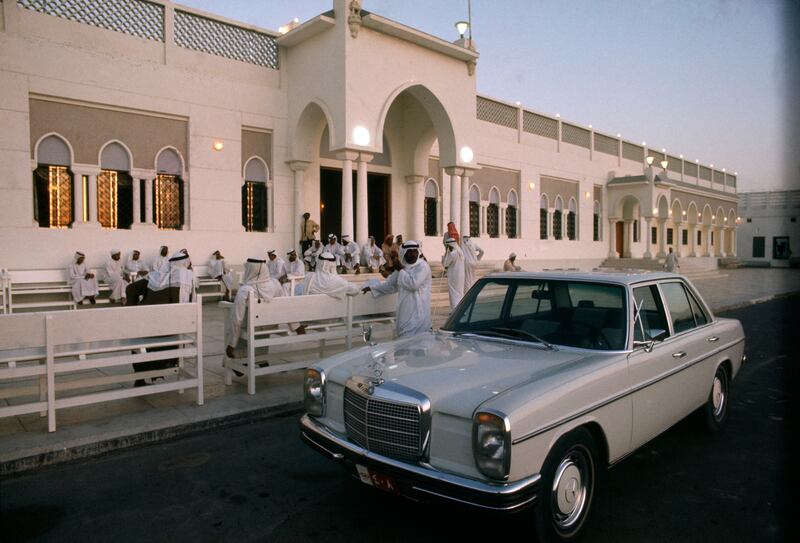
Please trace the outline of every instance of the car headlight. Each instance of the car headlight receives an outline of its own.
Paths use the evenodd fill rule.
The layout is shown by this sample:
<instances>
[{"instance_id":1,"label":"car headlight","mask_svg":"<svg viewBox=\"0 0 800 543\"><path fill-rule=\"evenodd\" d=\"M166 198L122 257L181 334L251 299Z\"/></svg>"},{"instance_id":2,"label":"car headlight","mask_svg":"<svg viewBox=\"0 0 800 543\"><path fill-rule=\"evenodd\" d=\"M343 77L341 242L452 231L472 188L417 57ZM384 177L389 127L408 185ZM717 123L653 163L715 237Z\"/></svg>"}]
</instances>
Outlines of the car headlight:
<instances>
[{"instance_id":1,"label":"car headlight","mask_svg":"<svg viewBox=\"0 0 800 543\"><path fill-rule=\"evenodd\" d=\"M325 388L326 384L325 375L320 369L308 368L305 373L303 382L304 404L305 409L308 414L314 416L321 417L325 415Z\"/></svg>"},{"instance_id":2,"label":"car headlight","mask_svg":"<svg viewBox=\"0 0 800 543\"><path fill-rule=\"evenodd\" d=\"M510 424L506 416L498 413L484 412L479 412L474 415L473 426L473 452L476 465L481 473L493 479L505 480L509 475L511 452Z\"/></svg>"}]
</instances>

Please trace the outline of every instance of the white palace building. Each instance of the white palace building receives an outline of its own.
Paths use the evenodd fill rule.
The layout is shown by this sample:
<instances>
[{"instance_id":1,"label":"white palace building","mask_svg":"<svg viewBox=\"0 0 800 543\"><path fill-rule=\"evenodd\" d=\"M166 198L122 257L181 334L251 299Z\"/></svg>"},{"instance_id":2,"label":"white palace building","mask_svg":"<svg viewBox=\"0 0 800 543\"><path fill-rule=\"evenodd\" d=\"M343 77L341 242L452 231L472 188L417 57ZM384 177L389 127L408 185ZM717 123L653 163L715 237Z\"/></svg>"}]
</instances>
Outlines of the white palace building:
<instances>
[{"instance_id":1,"label":"white palace building","mask_svg":"<svg viewBox=\"0 0 800 543\"><path fill-rule=\"evenodd\" d=\"M333 9L276 33L162 0L3 0L0 23L0 267L11 269L65 268L76 250L86 253L90 266L101 266L111 248L140 249L148 261L163 244L174 250L185 247L199 262L219 248L234 265L271 247L284 252L298 245L301 213L308 211L327 233L351 234L359 243L391 233L421 240L430 260L442 254L442 234L450 220L484 247L487 260L502 261L513 251L522 262L596 265L608 258L660 258L672 247L683 257L713 260L736 253L737 193L735 175L670 153L477 93L480 55L470 40L446 41L372 13L353 0L333 0Z\"/></svg>"}]
</instances>

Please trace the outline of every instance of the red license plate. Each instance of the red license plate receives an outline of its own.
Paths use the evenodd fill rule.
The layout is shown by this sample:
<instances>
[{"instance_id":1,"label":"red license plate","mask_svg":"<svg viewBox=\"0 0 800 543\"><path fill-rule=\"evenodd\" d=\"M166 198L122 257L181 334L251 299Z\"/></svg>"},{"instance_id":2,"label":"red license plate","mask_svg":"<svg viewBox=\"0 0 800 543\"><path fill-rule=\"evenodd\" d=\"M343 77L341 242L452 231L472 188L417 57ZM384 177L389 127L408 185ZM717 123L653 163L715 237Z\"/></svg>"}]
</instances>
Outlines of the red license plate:
<instances>
[{"instance_id":1,"label":"red license plate","mask_svg":"<svg viewBox=\"0 0 800 543\"><path fill-rule=\"evenodd\" d=\"M377 472L361 465L356 464L356 467L359 477L363 483L367 484L387 492L398 494L399 490L394 479L390 476Z\"/></svg>"}]
</instances>

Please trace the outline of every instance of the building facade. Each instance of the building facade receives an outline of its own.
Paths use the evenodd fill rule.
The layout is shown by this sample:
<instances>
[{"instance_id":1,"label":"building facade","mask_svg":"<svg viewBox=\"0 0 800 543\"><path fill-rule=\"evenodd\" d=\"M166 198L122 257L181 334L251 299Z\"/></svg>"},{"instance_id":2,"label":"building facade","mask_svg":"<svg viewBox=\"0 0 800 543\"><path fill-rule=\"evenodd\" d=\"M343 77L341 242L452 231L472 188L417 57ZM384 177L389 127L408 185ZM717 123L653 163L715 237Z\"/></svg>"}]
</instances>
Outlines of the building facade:
<instances>
[{"instance_id":1,"label":"building facade","mask_svg":"<svg viewBox=\"0 0 800 543\"><path fill-rule=\"evenodd\" d=\"M800 194L800 190L792 191L758 192L740 193L740 219L738 232L738 251L739 259L747 263L784 267L800 265Z\"/></svg>"},{"instance_id":2,"label":"building facade","mask_svg":"<svg viewBox=\"0 0 800 543\"><path fill-rule=\"evenodd\" d=\"M737 176L669 153L477 93L480 57L471 41L448 42L369 12L351 0L333 0L333 9L280 34L161 0L113 0L106 2L3 0L0 27L0 213L1 268L20 269L63 267L76 249L84 251L92 265L102 263L109 248L140 249L149 258L162 244L203 257L220 248L234 264L270 248L297 248L301 213L308 211L322 227L322 233L350 234L358 242L399 233L421 241L430 258L442 253L441 237L449 221L479 240L488 260L503 260L513 250L521 261L597 263L615 257L658 258L671 246L684 257L712 257L736 255Z\"/></svg>"}]
</instances>

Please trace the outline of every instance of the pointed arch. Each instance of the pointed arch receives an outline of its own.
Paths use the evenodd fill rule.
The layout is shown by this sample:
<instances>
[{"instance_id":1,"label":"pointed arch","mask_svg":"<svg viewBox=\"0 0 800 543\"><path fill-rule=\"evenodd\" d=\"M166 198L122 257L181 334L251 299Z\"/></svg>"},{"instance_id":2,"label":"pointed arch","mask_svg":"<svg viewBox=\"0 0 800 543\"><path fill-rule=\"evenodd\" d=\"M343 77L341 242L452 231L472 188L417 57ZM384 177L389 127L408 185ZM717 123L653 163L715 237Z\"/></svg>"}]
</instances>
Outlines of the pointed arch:
<instances>
[{"instance_id":1,"label":"pointed arch","mask_svg":"<svg viewBox=\"0 0 800 543\"><path fill-rule=\"evenodd\" d=\"M56 132L50 132L40 137L34 145L34 161L38 164L49 164L49 165L70 167L74 162L74 151L68 140L63 136Z\"/></svg>"},{"instance_id":2,"label":"pointed arch","mask_svg":"<svg viewBox=\"0 0 800 543\"><path fill-rule=\"evenodd\" d=\"M178 149L172 146L164 146L155 154L154 169L157 173L174 175L184 177L186 170L184 158Z\"/></svg>"},{"instance_id":3,"label":"pointed arch","mask_svg":"<svg viewBox=\"0 0 800 543\"><path fill-rule=\"evenodd\" d=\"M119 140L114 139L109 141L102 145L98 153L98 163L102 169L121 171L130 171L133 163L133 156L131 151L124 143Z\"/></svg>"},{"instance_id":4,"label":"pointed arch","mask_svg":"<svg viewBox=\"0 0 800 543\"><path fill-rule=\"evenodd\" d=\"M539 238L542 240L546 240L548 237L548 228L549 206L549 201L548 197L546 193L541 193L540 197L539 226L540 231Z\"/></svg>"}]
</instances>

